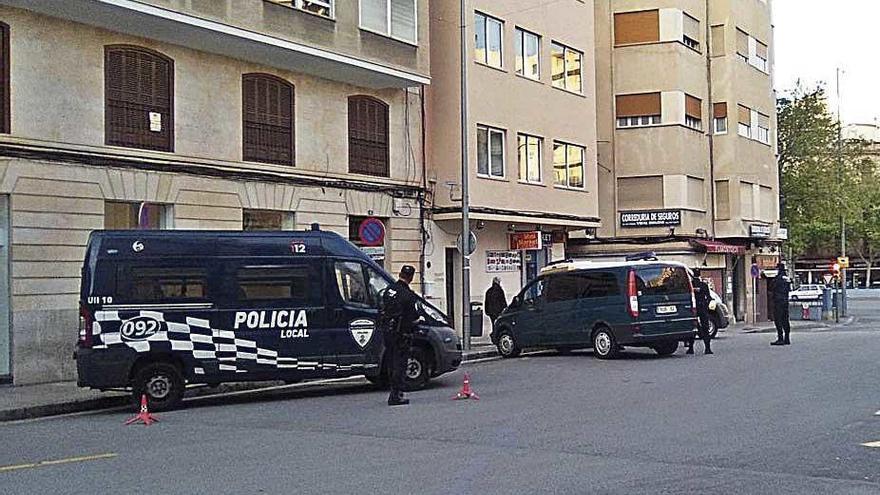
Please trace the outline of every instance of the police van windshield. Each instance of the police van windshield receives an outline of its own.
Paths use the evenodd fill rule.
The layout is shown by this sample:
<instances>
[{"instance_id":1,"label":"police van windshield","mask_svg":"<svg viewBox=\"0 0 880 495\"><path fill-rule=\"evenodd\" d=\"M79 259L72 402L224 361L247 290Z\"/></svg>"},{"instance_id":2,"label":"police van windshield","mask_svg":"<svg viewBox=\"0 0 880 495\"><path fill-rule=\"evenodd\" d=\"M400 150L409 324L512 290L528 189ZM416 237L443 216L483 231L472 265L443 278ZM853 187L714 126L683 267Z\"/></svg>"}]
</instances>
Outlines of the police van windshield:
<instances>
[{"instance_id":1,"label":"police van windshield","mask_svg":"<svg viewBox=\"0 0 880 495\"><path fill-rule=\"evenodd\" d=\"M666 295L689 294L692 290L686 270L682 266L668 265L665 266L659 265L657 266L640 267L635 270L637 289L640 295L649 296L661 296Z\"/></svg>"}]
</instances>

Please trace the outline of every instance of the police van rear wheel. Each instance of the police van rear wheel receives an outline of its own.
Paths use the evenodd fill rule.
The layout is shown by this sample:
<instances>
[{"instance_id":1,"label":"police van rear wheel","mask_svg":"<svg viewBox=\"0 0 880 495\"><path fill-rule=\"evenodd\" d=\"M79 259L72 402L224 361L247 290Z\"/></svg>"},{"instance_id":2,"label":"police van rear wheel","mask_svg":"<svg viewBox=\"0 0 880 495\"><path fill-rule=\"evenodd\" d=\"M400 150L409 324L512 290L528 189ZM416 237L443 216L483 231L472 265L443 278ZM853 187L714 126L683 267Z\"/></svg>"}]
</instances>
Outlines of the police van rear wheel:
<instances>
[{"instance_id":1,"label":"police van rear wheel","mask_svg":"<svg viewBox=\"0 0 880 495\"><path fill-rule=\"evenodd\" d=\"M152 362L141 367L135 374L132 384L132 399L135 405L139 408L142 395L146 395L149 409L153 411L163 411L176 408L182 400L185 386L184 378L177 366L166 362Z\"/></svg>"},{"instance_id":2,"label":"police van rear wheel","mask_svg":"<svg viewBox=\"0 0 880 495\"><path fill-rule=\"evenodd\" d=\"M607 327L603 326L594 331L592 342L593 340L593 352L595 357L602 359L613 359L617 357L620 350L612 331Z\"/></svg>"},{"instance_id":3,"label":"police van rear wheel","mask_svg":"<svg viewBox=\"0 0 880 495\"><path fill-rule=\"evenodd\" d=\"M668 342L662 342L654 345L653 348L656 353L661 356L666 356L671 355L675 353L678 347L678 341L670 341Z\"/></svg>"},{"instance_id":4,"label":"police van rear wheel","mask_svg":"<svg viewBox=\"0 0 880 495\"><path fill-rule=\"evenodd\" d=\"M417 347L412 347L409 359L405 368L404 387L405 391L412 391L424 388L430 379L430 369L431 363L424 349Z\"/></svg>"}]
</instances>

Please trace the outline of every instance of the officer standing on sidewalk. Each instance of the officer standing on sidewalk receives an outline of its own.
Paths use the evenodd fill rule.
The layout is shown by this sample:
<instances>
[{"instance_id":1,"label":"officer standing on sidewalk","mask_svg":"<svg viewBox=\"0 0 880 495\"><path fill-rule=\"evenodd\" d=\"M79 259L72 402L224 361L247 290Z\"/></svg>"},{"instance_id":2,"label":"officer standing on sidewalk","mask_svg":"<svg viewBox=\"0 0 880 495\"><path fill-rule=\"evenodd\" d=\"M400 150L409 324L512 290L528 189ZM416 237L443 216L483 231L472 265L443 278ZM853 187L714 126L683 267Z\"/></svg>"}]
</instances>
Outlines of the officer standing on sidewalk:
<instances>
[{"instance_id":1,"label":"officer standing on sidewalk","mask_svg":"<svg viewBox=\"0 0 880 495\"><path fill-rule=\"evenodd\" d=\"M383 334L386 351L386 357L389 361L390 383L390 394L388 400L388 406L407 405L410 401L405 398L402 391L413 335L419 315L416 306L417 298L410 288L415 272L415 268L409 265L404 265L401 270L397 281L385 289L381 295L381 306L379 319Z\"/></svg>"},{"instance_id":2,"label":"officer standing on sidewalk","mask_svg":"<svg viewBox=\"0 0 880 495\"><path fill-rule=\"evenodd\" d=\"M785 267L781 262L777 267L777 275L774 279L773 293L774 313L774 321L778 338L770 344L776 346L785 345L790 345L790 332L789 303L790 281L787 275Z\"/></svg>"},{"instance_id":3,"label":"officer standing on sidewalk","mask_svg":"<svg viewBox=\"0 0 880 495\"><path fill-rule=\"evenodd\" d=\"M705 354L713 354L711 347L711 336L709 331L710 323L710 312L709 307L711 300L710 288L707 283L700 278L701 272L699 268L695 268L692 272L692 283L694 291L698 321L698 335L704 344ZM686 353L693 354L693 348L694 340L689 341L689 347Z\"/></svg>"}]
</instances>

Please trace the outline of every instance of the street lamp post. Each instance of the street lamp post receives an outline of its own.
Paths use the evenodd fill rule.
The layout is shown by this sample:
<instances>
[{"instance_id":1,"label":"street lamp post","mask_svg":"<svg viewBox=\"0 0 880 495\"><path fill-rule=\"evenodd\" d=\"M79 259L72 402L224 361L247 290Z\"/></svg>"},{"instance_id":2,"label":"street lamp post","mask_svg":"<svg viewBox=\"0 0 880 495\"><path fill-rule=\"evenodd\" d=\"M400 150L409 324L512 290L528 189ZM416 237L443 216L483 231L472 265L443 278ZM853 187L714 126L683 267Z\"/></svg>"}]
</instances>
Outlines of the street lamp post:
<instances>
[{"instance_id":1,"label":"street lamp post","mask_svg":"<svg viewBox=\"0 0 880 495\"><path fill-rule=\"evenodd\" d=\"M837 113L837 127L836 156L838 175L838 185L842 187L844 175L843 171L842 150L841 107L840 78L841 69L837 67L836 73ZM842 316L846 316L847 312L846 293L846 268L841 266L840 273L840 284L841 288L839 306L839 312ZM846 257L846 229L844 209L840 208L840 257ZM842 202L842 192L839 192L838 199Z\"/></svg>"},{"instance_id":2,"label":"street lamp post","mask_svg":"<svg viewBox=\"0 0 880 495\"><path fill-rule=\"evenodd\" d=\"M466 352L471 346L470 338L470 238L469 215L469 170L467 100L467 27L466 0L461 0L460 5L460 52L461 95L460 99L461 121L461 202L462 224L461 228L462 264L462 334L463 348Z\"/></svg>"}]
</instances>

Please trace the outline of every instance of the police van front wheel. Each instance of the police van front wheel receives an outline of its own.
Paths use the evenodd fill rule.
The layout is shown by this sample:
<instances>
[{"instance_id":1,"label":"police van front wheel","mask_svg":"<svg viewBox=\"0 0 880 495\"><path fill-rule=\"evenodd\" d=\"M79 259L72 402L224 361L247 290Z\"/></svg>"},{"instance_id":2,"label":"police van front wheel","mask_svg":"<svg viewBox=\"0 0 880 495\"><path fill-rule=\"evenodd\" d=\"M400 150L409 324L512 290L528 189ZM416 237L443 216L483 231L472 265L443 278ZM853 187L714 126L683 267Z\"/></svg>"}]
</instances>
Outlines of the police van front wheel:
<instances>
[{"instance_id":1,"label":"police van front wheel","mask_svg":"<svg viewBox=\"0 0 880 495\"><path fill-rule=\"evenodd\" d=\"M407 392L421 389L425 387L430 379L431 368L431 362L427 354L423 348L417 347L413 347L405 369L404 388Z\"/></svg>"},{"instance_id":2,"label":"police van front wheel","mask_svg":"<svg viewBox=\"0 0 880 495\"><path fill-rule=\"evenodd\" d=\"M170 363L164 362L153 362L140 367L134 375L132 383L132 399L136 407L140 406L141 396L146 395L150 411L163 411L176 408L180 403L183 397L185 385L184 379L178 367Z\"/></svg>"},{"instance_id":3,"label":"police van front wheel","mask_svg":"<svg viewBox=\"0 0 880 495\"><path fill-rule=\"evenodd\" d=\"M500 354L503 358L515 358L521 353L521 349L512 333L508 329L501 332L498 338L497 347Z\"/></svg>"},{"instance_id":4,"label":"police van front wheel","mask_svg":"<svg viewBox=\"0 0 880 495\"><path fill-rule=\"evenodd\" d=\"M594 331L592 340L593 344L593 353L595 357L602 359L615 359L619 354L620 349L617 344L616 339L610 328L603 326Z\"/></svg>"}]
</instances>

